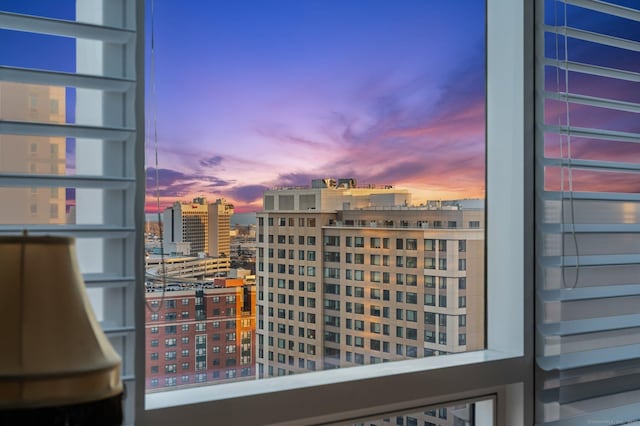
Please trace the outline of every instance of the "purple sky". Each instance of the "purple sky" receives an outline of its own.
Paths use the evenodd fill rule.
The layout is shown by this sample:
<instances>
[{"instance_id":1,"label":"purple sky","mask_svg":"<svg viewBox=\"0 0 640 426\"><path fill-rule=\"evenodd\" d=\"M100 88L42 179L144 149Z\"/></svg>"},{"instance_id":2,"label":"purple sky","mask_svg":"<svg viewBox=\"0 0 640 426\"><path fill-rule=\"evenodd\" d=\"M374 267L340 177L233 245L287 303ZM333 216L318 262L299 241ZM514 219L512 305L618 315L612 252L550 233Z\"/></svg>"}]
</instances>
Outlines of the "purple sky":
<instances>
[{"instance_id":1,"label":"purple sky","mask_svg":"<svg viewBox=\"0 0 640 426\"><path fill-rule=\"evenodd\" d=\"M147 121L147 155L150 210L155 192L152 128L153 110L157 110L160 188L163 202L203 195L213 198L226 197L244 211L260 209L262 190L276 185L308 185L313 177L353 177L363 184L391 184L415 191L417 200L484 196L484 1L409 1L275 0L253 1L200 2L200 8L187 8L179 1L155 2L155 69L156 95L154 103L148 77Z\"/></svg>"}]
</instances>

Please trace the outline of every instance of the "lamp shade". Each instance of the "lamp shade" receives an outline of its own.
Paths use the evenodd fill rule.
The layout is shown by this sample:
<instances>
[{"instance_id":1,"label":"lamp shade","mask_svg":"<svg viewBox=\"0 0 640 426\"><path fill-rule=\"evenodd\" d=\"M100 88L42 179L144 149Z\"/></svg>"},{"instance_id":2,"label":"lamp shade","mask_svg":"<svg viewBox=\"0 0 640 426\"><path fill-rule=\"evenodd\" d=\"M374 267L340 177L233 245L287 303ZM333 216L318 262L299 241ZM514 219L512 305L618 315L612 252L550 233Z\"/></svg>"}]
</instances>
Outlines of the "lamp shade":
<instances>
[{"instance_id":1,"label":"lamp shade","mask_svg":"<svg viewBox=\"0 0 640 426\"><path fill-rule=\"evenodd\" d=\"M19 237L0 237L0 322L3 328L0 356L0 410L26 410L82 404L119 397L123 390L120 374L120 359L101 329L92 311L75 256L75 242L73 238L23 236Z\"/></svg>"}]
</instances>

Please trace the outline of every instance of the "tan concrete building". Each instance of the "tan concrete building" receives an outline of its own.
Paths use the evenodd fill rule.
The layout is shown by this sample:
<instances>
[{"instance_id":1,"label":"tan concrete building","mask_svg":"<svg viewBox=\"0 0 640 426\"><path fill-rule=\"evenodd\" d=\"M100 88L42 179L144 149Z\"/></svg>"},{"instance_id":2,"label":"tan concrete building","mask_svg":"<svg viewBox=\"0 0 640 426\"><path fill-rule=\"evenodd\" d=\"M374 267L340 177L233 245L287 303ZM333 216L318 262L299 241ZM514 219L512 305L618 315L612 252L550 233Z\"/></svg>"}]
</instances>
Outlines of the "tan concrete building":
<instances>
[{"instance_id":1,"label":"tan concrete building","mask_svg":"<svg viewBox=\"0 0 640 426\"><path fill-rule=\"evenodd\" d=\"M20 174L24 173L35 174L64 175L66 170L66 140L62 137L23 136L0 134L0 172L5 173ZM15 83L0 81L0 121L28 121L46 123L65 123L65 88L60 87ZM0 200L2 200L2 224L62 224L66 222L66 199L65 188L53 187L1 187L0 192Z\"/></svg>"},{"instance_id":2,"label":"tan concrete building","mask_svg":"<svg viewBox=\"0 0 640 426\"><path fill-rule=\"evenodd\" d=\"M229 257L231 252L231 217L234 212L234 206L228 203L223 199L218 199L215 203L209 204L208 209L209 231L208 241L209 255L213 257Z\"/></svg>"},{"instance_id":3,"label":"tan concrete building","mask_svg":"<svg viewBox=\"0 0 640 426\"><path fill-rule=\"evenodd\" d=\"M176 202L165 210L163 217L163 232L164 244L166 248L174 247L180 243L190 243L190 255L198 255L203 253L211 257L229 257L231 249L230 245L231 217L234 211L233 205L228 203L223 199L219 199L214 203L208 204L206 198L198 197L191 202Z\"/></svg>"},{"instance_id":4,"label":"tan concrete building","mask_svg":"<svg viewBox=\"0 0 640 426\"><path fill-rule=\"evenodd\" d=\"M410 207L410 195L407 191L390 188L356 188L354 184L316 183L315 187L267 191L264 196L265 210L258 214L258 244L257 267L258 289L258 374L265 377L472 350L484 348L484 209L461 209L453 205L438 208Z\"/></svg>"}]
</instances>

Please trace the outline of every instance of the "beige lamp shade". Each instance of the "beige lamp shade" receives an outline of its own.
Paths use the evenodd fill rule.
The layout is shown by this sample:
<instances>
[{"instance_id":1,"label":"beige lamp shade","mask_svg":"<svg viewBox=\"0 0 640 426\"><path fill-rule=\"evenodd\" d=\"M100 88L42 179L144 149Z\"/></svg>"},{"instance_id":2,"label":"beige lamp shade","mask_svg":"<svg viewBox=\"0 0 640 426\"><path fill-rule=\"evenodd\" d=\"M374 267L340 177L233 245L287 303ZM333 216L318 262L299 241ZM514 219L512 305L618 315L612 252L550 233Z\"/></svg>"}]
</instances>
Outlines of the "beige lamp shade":
<instances>
[{"instance_id":1,"label":"beige lamp shade","mask_svg":"<svg viewBox=\"0 0 640 426\"><path fill-rule=\"evenodd\" d=\"M0 409L26 409L84 403L113 397L122 393L122 384L120 376L120 360L95 318L86 293L75 255L75 242L72 238L23 236L25 237L0 237L0 323L2 327L2 343L0 347Z\"/></svg>"}]
</instances>

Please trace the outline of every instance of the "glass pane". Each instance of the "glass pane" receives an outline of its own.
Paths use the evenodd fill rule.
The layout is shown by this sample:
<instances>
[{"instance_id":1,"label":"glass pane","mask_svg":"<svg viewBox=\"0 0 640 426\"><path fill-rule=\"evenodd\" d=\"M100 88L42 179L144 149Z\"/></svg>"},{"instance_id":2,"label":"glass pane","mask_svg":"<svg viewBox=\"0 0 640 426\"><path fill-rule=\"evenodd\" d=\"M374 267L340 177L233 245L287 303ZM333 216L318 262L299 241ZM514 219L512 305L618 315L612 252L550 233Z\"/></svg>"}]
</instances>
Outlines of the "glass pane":
<instances>
[{"instance_id":1,"label":"glass pane","mask_svg":"<svg viewBox=\"0 0 640 426\"><path fill-rule=\"evenodd\" d=\"M149 67L147 110L153 121L147 151L147 390L154 391L197 384L255 379L484 349L484 242L485 122L484 2L446 2L437 6L419 1L369 3L365 15L360 5L338 2L267 2L220 2L192 11L170 1L156 5L154 54L148 48ZM153 161L158 142L158 167Z\"/></svg>"},{"instance_id":2,"label":"glass pane","mask_svg":"<svg viewBox=\"0 0 640 426\"><path fill-rule=\"evenodd\" d=\"M452 404L435 408L418 409L405 412L395 413L375 418L370 418L351 423L350 426L453 426L486 426L495 424L494 404L494 400L483 400L475 402Z\"/></svg>"},{"instance_id":3,"label":"glass pane","mask_svg":"<svg viewBox=\"0 0 640 426\"><path fill-rule=\"evenodd\" d=\"M76 13L75 8L76 0L59 0L55 2L44 2L30 1L26 2L9 0L0 0L0 10L5 12L25 14L50 18L74 21Z\"/></svg>"},{"instance_id":4,"label":"glass pane","mask_svg":"<svg viewBox=\"0 0 640 426\"><path fill-rule=\"evenodd\" d=\"M75 39L68 37L57 36L2 29L0 29L0 43L3 47L0 51L0 65L64 72L75 72Z\"/></svg>"}]
</instances>

